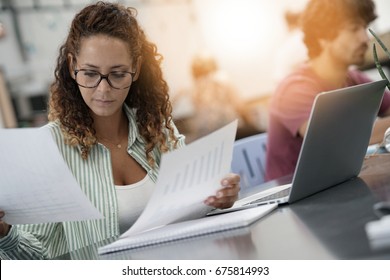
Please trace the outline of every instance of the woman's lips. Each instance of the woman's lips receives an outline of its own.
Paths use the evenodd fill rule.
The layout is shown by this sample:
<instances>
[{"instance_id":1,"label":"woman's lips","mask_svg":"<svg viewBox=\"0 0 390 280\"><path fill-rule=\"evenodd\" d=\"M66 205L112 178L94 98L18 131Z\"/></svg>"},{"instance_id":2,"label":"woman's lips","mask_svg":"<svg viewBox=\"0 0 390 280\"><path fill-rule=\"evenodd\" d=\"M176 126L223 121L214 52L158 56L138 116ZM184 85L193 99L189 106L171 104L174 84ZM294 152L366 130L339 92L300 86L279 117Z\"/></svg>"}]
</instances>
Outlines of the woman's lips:
<instances>
[{"instance_id":1,"label":"woman's lips","mask_svg":"<svg viewBox=\"0 0 390 280\"><path fill-rule=\"evenodd\" d=\"M109 100L105 100L95 99L95 101L98 105L103 106L108 106L114 102L114 101Z\"/></svg>"}]
</instances>

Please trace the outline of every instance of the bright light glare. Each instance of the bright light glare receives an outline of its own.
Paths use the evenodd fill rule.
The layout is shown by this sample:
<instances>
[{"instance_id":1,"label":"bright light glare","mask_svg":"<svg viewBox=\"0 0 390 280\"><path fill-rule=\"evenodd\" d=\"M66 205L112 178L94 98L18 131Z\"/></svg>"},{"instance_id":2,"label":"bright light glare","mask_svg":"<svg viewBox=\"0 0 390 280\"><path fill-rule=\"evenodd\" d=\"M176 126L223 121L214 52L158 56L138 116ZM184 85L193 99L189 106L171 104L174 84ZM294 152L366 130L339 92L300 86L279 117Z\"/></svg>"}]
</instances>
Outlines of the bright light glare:
<instances>
[{"instance_id":1,"label":"bright light glare","mask_svg":"<svg viewBox=\"0 0 390 280\"><path fill-rule=\"evenodd\" d=\"M269 24L270 22L266 14L268 14L261 5L262 1L254 0L244 0L240 1L234 0L226 0L224 1L219 1L218 4L213 7L208 24L207 36L214 46L232 53L241 53L256 50L261 44L262 39L267 38L268 35L263 32L269 30Z\"/></svg>"}]
</instances>

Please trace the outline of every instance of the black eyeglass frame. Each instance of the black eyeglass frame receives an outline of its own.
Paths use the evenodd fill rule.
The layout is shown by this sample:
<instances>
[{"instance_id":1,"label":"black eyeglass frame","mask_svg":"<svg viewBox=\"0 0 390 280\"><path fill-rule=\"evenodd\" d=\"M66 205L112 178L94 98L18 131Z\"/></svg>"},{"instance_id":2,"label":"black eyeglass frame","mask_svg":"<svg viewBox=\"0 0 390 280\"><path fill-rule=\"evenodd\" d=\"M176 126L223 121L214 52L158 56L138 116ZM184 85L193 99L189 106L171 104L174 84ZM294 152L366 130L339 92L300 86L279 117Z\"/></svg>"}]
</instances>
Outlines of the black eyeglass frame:
<instances>
[{"instance_id":1,"label":"black eyeglass frame","mask_svg":"<svg viewBox=\"0 0 390 280\"><path fill-rule=\"evenodd\" d=\"M133 82L133 75L136 74L136 71L132 72L126 71L114 71L104 75L99 72L94 70L80 69L78 70L74 70L75 79L74 79L76 83L80 86L84 88L95 88L99 86L100 83L104 78L112 88L117 89L125 89L130 88ZM77 82L77 74L81 71L91 71L95 72L100 75L100 79L98 81L95 86L90 86L90 87L82 85ZM114 87L108 77L108 76L113 73L127 73L131 75L131 82L129 86L121 88Z\"/></svg>"}]
</instances>

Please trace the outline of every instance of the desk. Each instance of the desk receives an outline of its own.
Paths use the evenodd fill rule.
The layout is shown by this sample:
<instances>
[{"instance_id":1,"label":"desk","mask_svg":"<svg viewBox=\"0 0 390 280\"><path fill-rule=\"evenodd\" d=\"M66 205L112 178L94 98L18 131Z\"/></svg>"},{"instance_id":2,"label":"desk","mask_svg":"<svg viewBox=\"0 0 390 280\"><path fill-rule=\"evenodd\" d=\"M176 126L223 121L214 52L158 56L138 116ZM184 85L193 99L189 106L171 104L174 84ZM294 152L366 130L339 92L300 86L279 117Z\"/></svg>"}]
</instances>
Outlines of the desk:
<instances>
[{"instance_id":1,"label":"desk","mask_svg":"<svg viewBox=\"0 0 390 280\"><path fill-rule=\"evenodd\" d=\"M372 156L366 159L359 177L319 193L290 205L280 207L248 228L212 235L129 251L100 256L103 259L225 259L231 260L236 259L339 259L390 259L390 248L378 250L371 249L364 228L366 223L378 219L374 213L372 206L381 198L390 199L390 154ZM72 254L71 258L100 258L96 253L96 248L89 247Z\"/></svg>"}]
</instances>

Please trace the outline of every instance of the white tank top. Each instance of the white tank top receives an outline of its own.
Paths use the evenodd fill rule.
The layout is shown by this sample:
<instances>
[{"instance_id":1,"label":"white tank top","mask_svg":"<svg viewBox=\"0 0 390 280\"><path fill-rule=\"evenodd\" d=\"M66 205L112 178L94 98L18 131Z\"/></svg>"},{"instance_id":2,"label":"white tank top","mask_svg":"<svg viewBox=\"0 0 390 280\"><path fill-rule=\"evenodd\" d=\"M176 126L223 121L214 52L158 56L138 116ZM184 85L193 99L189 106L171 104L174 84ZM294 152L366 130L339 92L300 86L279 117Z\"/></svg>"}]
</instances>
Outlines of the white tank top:
<instances>
[{"instance_id":1,"label":"white tank top","mask_svg":"<svg viewBox=\"0 0 390 280\"><path fill-rule=\"evenodd\" d=\"M120 234L121 234L128 230L134 223L138 218L144 209L153 191L155 184L147 174L142 180L136 183L130 185L120 186L115 186L118 201L119 221Z\"/></svg>"}]
</instances>

